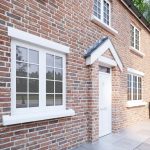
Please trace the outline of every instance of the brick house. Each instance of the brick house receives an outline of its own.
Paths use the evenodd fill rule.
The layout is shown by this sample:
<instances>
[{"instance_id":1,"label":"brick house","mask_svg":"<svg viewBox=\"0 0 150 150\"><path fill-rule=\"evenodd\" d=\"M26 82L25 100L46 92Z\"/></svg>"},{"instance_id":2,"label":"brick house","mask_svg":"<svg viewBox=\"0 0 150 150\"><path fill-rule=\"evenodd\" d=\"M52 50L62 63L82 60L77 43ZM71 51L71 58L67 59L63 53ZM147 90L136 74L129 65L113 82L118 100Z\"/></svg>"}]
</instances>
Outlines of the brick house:
<instances>
[{"instance_id":1,"label":"brick house","mask_svg":"<svg viewBox=\"0 0 150 150\"><path fill-rule=\"evenodd\" d=\"M96 141L100 137L110 133L115 132L130 125L149 118L147 101L150 102L150 83L150 69L149 65L150 55L150 25L141 15L129 0L29 0L1 0L0 3L0 149L7 150L27 149L54 150L64 150L73 148L83 143Z\"/></svg>"}]
</instances>

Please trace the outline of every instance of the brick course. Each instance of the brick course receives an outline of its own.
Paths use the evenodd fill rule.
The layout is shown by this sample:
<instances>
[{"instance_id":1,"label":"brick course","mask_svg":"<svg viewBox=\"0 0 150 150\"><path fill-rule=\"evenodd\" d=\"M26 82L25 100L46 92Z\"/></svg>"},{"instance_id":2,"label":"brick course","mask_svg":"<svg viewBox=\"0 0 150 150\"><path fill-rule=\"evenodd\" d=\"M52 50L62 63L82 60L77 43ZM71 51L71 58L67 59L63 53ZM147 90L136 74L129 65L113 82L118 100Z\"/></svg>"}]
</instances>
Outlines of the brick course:
<instances>
[{"instance_id":1,"label":"brick course","mask_svg":"<svg viewBox=\"0 0 150 150\"><path fill-rule=\"evenodd\" d=\"M146 101L150 101L150 94L148 94L150 90L150 71L149 66L150 52L150 33L127 9L119 0L112 0L112 27L118 31L118 35L115 36L103 29L99 26L91 22L90 18L93 11L93 0L22 0L1 0L0 5L0 149L7 150L11 149L15 150L19 149L62 150L70 149L86 142L98 140L98 131L99 127L98 120L98 97L99 93L98 76L100 62L97 61L89 67L85 65L84 51L97 40L106 35L110 37L123 63L124 67L123 72L120 72L119 67L113 68L112 75L112 83L113 87L112 96L112 113L113 119L112 123L114 132L142 120L148 119L148 108L146 107L126 108L127 96L127 66L146 73L143 79L143 99ZM6 127L2 126L2 115L6 114L10 114L11 110L10 106L11 102L10 92L11 88L10 83L10 75L11 71L10 67L11 59L11 51L10 44L11 40L8 35L7 28L9 26L16 28L44 38L50 40L66 45L70 47L70 52L67 56L67 101L66 99L67 107L75 110L76 114L74 117L70 117L22 124L14 125ZM144 58L134 53L129 49L130 41L130 24L131 22L141 29L141 51L145 54ZM105 56L111 57L108 51Z\"/></svg>"}]
</instances>

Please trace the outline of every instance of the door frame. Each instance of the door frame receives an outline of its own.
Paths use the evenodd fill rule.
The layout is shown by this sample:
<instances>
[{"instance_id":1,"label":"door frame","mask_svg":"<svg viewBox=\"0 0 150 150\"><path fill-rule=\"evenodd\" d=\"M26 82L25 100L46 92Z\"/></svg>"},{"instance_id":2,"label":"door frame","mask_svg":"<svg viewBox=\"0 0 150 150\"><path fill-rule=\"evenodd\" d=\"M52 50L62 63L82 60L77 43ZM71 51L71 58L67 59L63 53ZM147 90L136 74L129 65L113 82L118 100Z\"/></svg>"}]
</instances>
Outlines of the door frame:
<instances>
[{"instance_id":1,"label":"door frame","mask_svg":"<svg viewBox=\"0 0 150 150\"><path fill-rule=\"evenodd\" d=\"M110 124L111 130L110 134L111 132L112 134L112 67L107 65L101 65L102 67L106 67L110 69L110 73L107 73L99 71L99 88L100 88L100 78L101 80L100 76L101 74L104 75L110 76L111 81L110 85L111 83L111 91L110 89L111 93L110 92L111 97L110 104L111 104L110 111L110 115L111 115L110 119L111 125ZM100 135L100 95L99 96L99 138L104 137ZM100 89L99 89L99 93L100 93Z\"/></svg>"}]
</instances>

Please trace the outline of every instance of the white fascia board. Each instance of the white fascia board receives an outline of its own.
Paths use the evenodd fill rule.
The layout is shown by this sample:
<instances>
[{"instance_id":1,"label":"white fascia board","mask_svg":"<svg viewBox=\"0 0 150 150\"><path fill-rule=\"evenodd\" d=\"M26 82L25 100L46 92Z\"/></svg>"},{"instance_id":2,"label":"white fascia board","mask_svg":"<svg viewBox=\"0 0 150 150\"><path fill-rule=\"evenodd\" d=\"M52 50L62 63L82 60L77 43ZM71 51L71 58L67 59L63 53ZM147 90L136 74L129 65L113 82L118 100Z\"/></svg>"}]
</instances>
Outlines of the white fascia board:
<instances>
[{"instance_id":1,"label":"white fascia board","mask_svg":"<svg viewBox=\"0 0 150 150\"><path fill-rule=\"evenodd\" d=\"M123 71L123 66L121 61L114 47L109 39L107 39L104 43L95 50L91 55L92 56L87 57L86 60L86 65L90 65L94 63L92 62L94 62L99 58L100 58L103 53L108 50L110 50L115 60L121 71Z\"/></svg>"},{"instance_id":2,"label":"white fascia board","mask_svg":"<svg viewBox=\"0 0 150 150\"><path fill-rule=\"evenodd\" d=\"M140 71L136 70L132 68L127 68L128 73L134 74L140 76L144 76L144 73Z\"/></svg>"},{"instance_id":3,"label":"white fascia board","mask_svg":"<svg viewBox=\"0 0 150 150\"><path fill-rule=\"evenodd\" d=\"M109 49L108 40L108 38L106 41L93 52L90 57L91 57L91 63L92 65L94 61L95 62L105 51Z\"/></svg>"},{"instance_id":4,"label":"white fascia board","mask_svg":"<svg viewBox=\"0 0 150 150\"><path fill-rule=\"evenodd\" d=\"M122 72L123 70L123 65L115 49L110 40L108 40L108 42L109 48L113 56L119 67Z\"/></svg>"},{"instance_id":5,"label":"white fascia board","mask_svg":"<svg viewBox=\"0 0 150 150\"><path fill-rule=\"evenodd\" d=\"M54 113L55 112L50 113L52 112L42 113L30 114L29 116L28 114L22 115L3 115L2 118L2 123L4 126L17 124L31 122L35 121L39 121L48 119L52 119L64 117L74 116L75 115L75 111L71 109L66 110L57 111Z\"/></svg>"},{"instance_id":6,"label":"white fascia board","mask_svg":"<svg viewBox=\"0 0 150 150\"><path fill-rule=\"evenodd\" d=\"M57 51L63 53L69 53L69 47L55 42L45 39L41 37L39 37L35 35L19 30L11 27L8 27L8 35L13 38L18 40L27 42L33 44L44 47L45 48Z\"/></svg>"},{"instance_id":7,"label":"white fascia board","mask_svg":"<svg viewBox=\"0 0 150 150\"><path fill-rule=\"evenodd\" d=\"M109 58L103 57L105 56L100 56L99 60L100 62L113 67L118 65L117 64L114 60L113 60Z\"/></svg>"}]
</instances>

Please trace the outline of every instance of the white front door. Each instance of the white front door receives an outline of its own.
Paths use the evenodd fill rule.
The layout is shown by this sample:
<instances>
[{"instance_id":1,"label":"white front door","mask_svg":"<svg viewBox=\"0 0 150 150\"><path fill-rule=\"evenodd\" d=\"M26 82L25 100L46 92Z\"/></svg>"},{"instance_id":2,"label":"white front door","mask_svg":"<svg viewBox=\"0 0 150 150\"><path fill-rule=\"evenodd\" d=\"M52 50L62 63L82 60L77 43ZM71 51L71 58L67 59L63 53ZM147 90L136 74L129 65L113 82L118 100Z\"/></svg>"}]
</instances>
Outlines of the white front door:
<instances>
[{"instance_id":1,"label":"white front door","mask_svg":"<svg viewBox=\"0 0 150 150\"><path fill-rule=\"evenodd\" d=\"M99 137L101 137L108 134L112 132L112 118L111 120L112 116L111 108L112 106L111 102L112 96L111 97L112 90L112 86L111 82L112 84L111 77L111 72L110 68L102 67L102 69L100 69L99 78Z\"/></svg>"}]
</instances>

